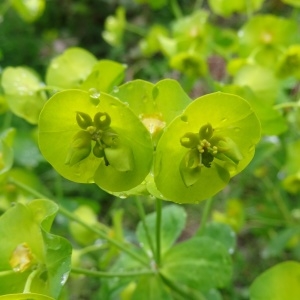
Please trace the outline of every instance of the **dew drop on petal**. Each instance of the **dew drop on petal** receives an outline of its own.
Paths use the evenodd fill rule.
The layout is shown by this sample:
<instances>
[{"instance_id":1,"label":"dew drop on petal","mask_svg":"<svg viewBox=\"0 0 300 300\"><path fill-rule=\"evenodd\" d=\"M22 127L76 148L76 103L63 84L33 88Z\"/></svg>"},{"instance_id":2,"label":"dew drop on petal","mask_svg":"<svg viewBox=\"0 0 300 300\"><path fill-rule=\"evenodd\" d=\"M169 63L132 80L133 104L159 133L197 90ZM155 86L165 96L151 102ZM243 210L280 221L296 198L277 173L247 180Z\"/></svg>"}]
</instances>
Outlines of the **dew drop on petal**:
<instances>
[{"instance_id":1,"label":"dew drop on petal","mask_svg":"<svg viewBox=\"0 0 300 300\"><path fill-rule=\"evenodd\" d=\"M129 196L128 195L124 193L120 193L122 194L119 194L119 198L124 199L125 199Z\"/></svg>"},{"instance_id":2,"label":"dew drop on petal","mask_svg":"<svg viewBox=\"0 0 300 300\"><path fill-rule=\"evenodd\" d=\"M64 273L61 278L60 284L63 286L66 282L68 278L69 273L67 272L68 273Z\"/></svg>"},{"instance_id":3,"label":"dew drop on petal","mask_svg":"<svg viewBox=\"0 0 300 300\"><path fill-rule=\"evenodd\" d=\"M118 93L119 91L119 87L118 86L114 86L113 89L113 93Z\"/></svg>"},{"instance_id":4,"label":"dew drop on petal","mask_svg":"<svg viewBox=\"0 0 300 300\"><path fill-rule=\"evenodd\" d=\"M100 92L95 88L90 88L89 91L88 91L91 98L98 99L100 96Z\"/></svg>"}]
</instances>

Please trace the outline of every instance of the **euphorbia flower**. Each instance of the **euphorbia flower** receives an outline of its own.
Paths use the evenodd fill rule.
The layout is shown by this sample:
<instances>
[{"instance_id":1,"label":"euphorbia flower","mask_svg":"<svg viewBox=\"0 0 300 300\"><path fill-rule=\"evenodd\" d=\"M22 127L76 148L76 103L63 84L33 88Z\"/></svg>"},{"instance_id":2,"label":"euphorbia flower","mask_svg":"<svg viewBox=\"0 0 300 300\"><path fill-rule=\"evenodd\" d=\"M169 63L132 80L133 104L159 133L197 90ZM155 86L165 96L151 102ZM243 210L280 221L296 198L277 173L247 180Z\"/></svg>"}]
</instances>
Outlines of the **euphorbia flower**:
<instances>
[{"instance_id":1,"label":"euphorbia flower","mask_svg":"<svg viewBox=\"0 0 300 300\"><path fill-rule=\"evenodd\" d=\"M68 90L55 94L46 104L41 113L39 123L39 145L44 156L62 176L72 181L83 183L96 183L103 189L111 193L127 191L137 186L145 179L151 168L153 155L153 148L150 134L135 114L124 103L105 93L98 94L98 101L94 101L95 95L81 90Z\"/></svg>"},{"instance_id":2,"label":"euphorbia flower","mask_svg":"<svg viewBox=\"0 0 300 300\"><path fill-rule=\"evenodd\" d=\"M201 97L193 101L182 114L173 120L166 128L157 145L154 169L154 178L158 189L162 194L163 198L180 203L194 203L209 198L224 188L231 177L237 174L245 168L251 160L254 154L256 144L260 137L260 124L257 117L248 103L243 99L234 95L219 92Z\"/></svg>"}]
</instances>

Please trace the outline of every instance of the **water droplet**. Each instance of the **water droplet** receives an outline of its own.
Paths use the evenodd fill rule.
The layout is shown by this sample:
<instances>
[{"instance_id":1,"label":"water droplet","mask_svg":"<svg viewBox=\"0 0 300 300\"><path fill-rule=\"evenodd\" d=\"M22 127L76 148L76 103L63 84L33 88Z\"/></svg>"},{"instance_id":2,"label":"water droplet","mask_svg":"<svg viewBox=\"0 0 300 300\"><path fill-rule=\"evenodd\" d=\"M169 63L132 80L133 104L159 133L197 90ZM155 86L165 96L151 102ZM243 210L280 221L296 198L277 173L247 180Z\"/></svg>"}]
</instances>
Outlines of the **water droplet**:
<instances>
[{"instance_id":1,"label":"water droplet","mask_svg":"<svg viewBox=\"0 0 300 300\"><path fill-rule=\"evenodd\" d=\"M225 122L229 119L227 118L223 118L222 117L221 122Z\"/></svg>"},{"instance_id":2,"label":"water droplet","mask_svg":"<svg viewBox=\"0 0 300 300\"><path fill-rule=\"evenodd\" d=\"M94 99L98 99L100 96L100 92L95 88L90 88L88 92L89 92L90 97Z\"/></svg>"},{"instance_id":3,"label":"water droplet","mask_svg":"<svg viewBox=\"0 0 300 300\"><path fill-rule=\"evenodd\" d=\"M117 107L118 106L114 103L110 103L111 108L116 109Z\"/></svg>"},{"instance_id":4,"label":"water droplet","mask_svg":"<svg viewBox=\"0 0 300 300\"><path fill-rule=\"evenodd\" d=\"M120 197L118 198L125 199L129 196L128 195L124 193L120 193L119 196Z\"/></svg>"},{"instance_id":5,"label":"water droplet","mask_svg":"<svg viewBox=\"0 0 300 300\"><path fill-rule=\"evenodd\" d=\"M255 145L251 145L248 150L249 152L253 152L255 147L253 146Z\"/></svg>"},{"instance_id":6,"label":"water droplet","mask_svg":"<svg viewBox=\"0 0 300 300\"><path fill-rule=\"evenodd\" d=\"M61 278L60 284L63 286L66 282L68 278L69 274L68 272L67 272L63 274Z\"/></svg>"},{"instance_id":7,"label":"water droplet","mask_svg":"<svg viewBox=\"0 0 300 300\"><path fill-rule=\"evenodd\" d=\"M127 102L122 102L126 105L125 106L129 107L129 103Z\"/></svg>"},{"instance_id":8,"label":"water droplet","mask_svg":"<svg viewBox=\"0 0 300 300\"><path fill-rule=\"evenodd\" d=\"M183 122L188 122L188 116L184 115L183 116L182 114L181 119Z\"/></svg>"},{"instance_id":9,"label":"water droplet","mask_svg":"<svg viewBox=\"0 0 300 300\"><path fill-rule=\"evenodd\" d=\"M113 89L113 93L118 93L119 91L119 87L118 86L114 86Z\"/></svg>"},{"instance_id":10,"label":"water droplet","mask_svg":"<svg viewBox=\"0 0 300 300\"><path fill-rule=\"evenodd\" d=\"M93 105L97 106L100 102L99 97L100 99L101 94L100 93L96 88L91 88L90 90L89 88L89 92L88 90L90 97L90 99Z\"/></svg>"},{"instance_id":11,"label":"water droplet","mask_svg":"<svg viewBox=\"0 0 300 300\"><path fill-rule=\"evenodd\" d=\"M235 127L234 130L236 132L240 132L241 128L237 127Z\"/></svg>"}]
</instances>

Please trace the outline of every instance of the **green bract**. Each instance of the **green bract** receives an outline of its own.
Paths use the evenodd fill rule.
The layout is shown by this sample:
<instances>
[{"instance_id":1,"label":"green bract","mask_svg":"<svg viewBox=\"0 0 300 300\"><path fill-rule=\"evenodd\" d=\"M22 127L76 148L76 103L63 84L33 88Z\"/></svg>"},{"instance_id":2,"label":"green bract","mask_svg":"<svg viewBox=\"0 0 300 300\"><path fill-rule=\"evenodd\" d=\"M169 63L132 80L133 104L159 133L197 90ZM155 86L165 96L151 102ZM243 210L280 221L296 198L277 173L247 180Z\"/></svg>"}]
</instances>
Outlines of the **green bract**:
<instances>
[{"instance_id":1,"label":"green bract","mask_svg":"<svg viewBox=\"0 0 300 300\"><path fill-rule=\"evenodd\" d=\"M31 123L37 123L38 117L46 99L45 93L41 90L43 85L38 75L32 70L28 68L22 67L8 67L3 71L1 84L4 90L6 100L9 106L13 113Z\"/></svg>"},{"instance_id":2,"label":"green bract","mask_svg":"<svg viewBox=\"0 0 300 300\"><path fill-rule=\"evenodd\" d=\"M54 58L51 62L47 70L46 77L46 81L47 85L65 89L72 88L79 88L84 81L92 71L93 67L97 63L97 59L89 52L83 49L79 48L69 48L62 54Z\"/></svg>"},{"instance_id":3,"label":"green bract","mask_svg":"<svg viewBox=\"0 0 300 300\"><path fill-rule=\"evenodd\" d=\"M243 170L253 157L255 149L254 147L260 137L260 124L255 114L247 102L238 96L219 92L201 97L193 101L180 116L176 117L165 130L158 143L154 166L154 178L158 189L166 199L180 203L193 203L211 197L225 187L231 177Z\"/></svg>"},{"instance_id":4,"label":"green bract","mask_svg":"<svg viewBox=\"0 0 300 300\"><path fill-rule=\"evenodd\" d=\"M103 189L109 192L121 192L129 190L140 184L149 172L152 163L153 149L150 134L140 121L126 105L108 94L102 93L98 95L99 104L95 103L95 95L81 90L68 90L55 94L47 103L41 113L39 123L39 145L44 156L61 175L72 181L84 183L91 183L95 182Z\"/></svg>"},{"instance_id":5,"label":"green bract","mask_svg":"<svg viewBox=\"0 0 300 300\"><path fill-rule=\"evenodd\" d=\"M282 299L297 300L300 298L300 287L299 283L300 273L300 266L299 262L293 261L287 261L276 265L271 268L267 270L255 279L250 288L250 300L280 300Z\"/></svg>"},{"instance_id":6,"label":"green bract","mask_svg":"<svg viewBox=\"0 0 300 300\"><path fill-rule=\"evenodd\" d=\"M62 288L66 281L71 267L71 246L68 241L58 236L53 235L49 231L58 209L57 205L48 200L35 200L26 205L19 203L7 210L0 218L0 239L5 242L0 244L1 255L0 262L0 271L7 271L7 275L1 274L0 295L5 295L19 293L23 292L26 283L31 275L31 284L27 288L27 292L41 294L40 296L28 294L27 299L49 299L46 295L57 299L61 292ZM11 295L11 299L24 299L21 297L15 297Z\"/></svg>"},{"instance_id":7,"label":"green bract","mask_svg":"<svg viewBox=\"0 0 300 300\"><path fill-rule=\"evenodd\" d=\"M32 22L39 18L43 13L45 8L45 0L33 0L27 1L17 0L14 0L10 1L14 9L17 11L21 18L28 22Z\"/></svg>"},{"instance_id":8,"label":"green bract","mask_svg":"<svg viewBox=\"0 0 300 300\"><path fill-rule=\"evenodd\" d=\"M240 51L242 56L246 56L250 54L256 47L256 49L264 47L288 46L296 42L299 38L297 24L295 21L277 17L272 15L257 15L252 18L243 26L239 32L240 41L241 47Z\"/></svg>"},{"instance_id":9,"label":"green bract","mask_svg":"<svg viewBox=\"0 0 300 300\"><path fill-rule=\"evenodd\" d=\"M209 0L209 5L213 12L217 14L225 17L230 15L235 12L246 12L247 10L254 11L260 9L261 6L264 0L250 0L252 1L236 0L231 1L223 0Z\"/></svg>"},{"instance_id":10,"label":"green bract","mask_svg":"<svg viewBox=\"0 0 300 300\"><path fill-rule=\"evenodd\" d=\"M125 8L121 7L121 6L117 8L117 9L114 16L108 16L106 20L105 21L105 30L102 34L103 39L109 44L113 46L117 46L121 45L125 28L126 24Z\"/></svg>"}]
</instances>

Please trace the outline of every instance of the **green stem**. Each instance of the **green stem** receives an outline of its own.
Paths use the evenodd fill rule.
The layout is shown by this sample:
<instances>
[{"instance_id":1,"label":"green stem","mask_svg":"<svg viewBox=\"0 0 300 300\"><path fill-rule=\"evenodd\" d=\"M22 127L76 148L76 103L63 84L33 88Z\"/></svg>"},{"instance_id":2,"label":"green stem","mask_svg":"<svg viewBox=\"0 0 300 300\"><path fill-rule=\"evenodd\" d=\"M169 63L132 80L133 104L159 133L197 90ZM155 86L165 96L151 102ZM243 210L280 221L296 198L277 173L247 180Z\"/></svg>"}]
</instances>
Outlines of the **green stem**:
<instances>
[{"instance_id":1,"label":"green stem","mask_svg":"<svg viewBox=\"0 0 300 300\"><path fill-rule=\"evenodd\" d=\"M157 266L160 266L161 258L161 227L162 209L162 200L157 198L156 201L156 262Z\"/></svg>"},{"instance_id":2,"label":"green stem","mask_svg":"<svg viewBox=\"0 0 300 300\"><path fill-rule=\"evenodd\" d=\"M32 282L35 276L39 273L40 273L40 269L39 268L37 269L32 272L31 272L26 281L25 287L24 288L23 293L30 293L30 290Z\"/></svg>"},{"instance_id":3,"label":"green stem","mask_svg":"<svg viewBox=\"0 0 300 300\"><path fill-rule=\"evenodd\" d=\"M213 202L213 198L209 198L211 199L206 200L204 208L202 215L201 222L196 234L197 235L201 235L203 232L209 216Z\"/></svg>"},{"instance_id":4,"label":"green stem","mask_svg":"<svg viewBox=\"0 0 300 300\"><path fill-rule=\"evenodd\" d=\"M281 103L273 106L274 109L290 108L300 108L300 101L296 102L291 102Z\"/></svg>"},{"instance_id":5,"label":"green stem","mask_svg":"<svg viewBox=\"0 0 300 300\"><path fill-rule=\"evenodd\" d=\"M11 125L12 117L13 115L11 111L7 111L5 114L4 119L4 121L2 125L2 130L4 130L10 127Z\"/></svg>"},{"instance_id":6,"label":"green stem","mask_svg":"<svg viewBox=\"0 0 300 300\"><path fill-rule=\"evenodd\" d=\"M293 220L290 214L290 212L278 189L275 188L273 182L269 179L266 176L263 181L265 185L270 192L271 200L275 202L283 218L287 223L288 224L292 224L293 222Z\"/></svg>"},{"instance_id":7,"label":"green stem","mask_svg":"<svg viewBox=\"0 0 300 300\"><path fill-rule=\"evenodd\" d=\"M183 14L179 5L177 1L178 0L170 0L171 9L176 19L179 19L183 17Z\"/></svg>"},{"instance_id":8,"label":"green stem","mask_svg":"<svg viewBox=\"0 0 300 300\"><path fill-rule=\"evenodd\" d=\"M206 298L197 294L197 297L192 297L190 291L187 291L185 287L173 282L166 277L160 273L161 274L159 274L163 282L172 290L185 299L194 300L194 299L201 300L205 300Z\"/></svg>"},{"instance_id":9,"label":"green stem","mask_svg":"<svg viewBox=\"0 0 300 300\"><path fill-rule=\"evenodd\" d=\"M128 23L126 23L125 29L130 32L133 33L142 37L145 37L146 33L143 29L135 25Z\"/></svg>"},{"instance_id":10,"label":"green stem","mask_svg":"<svg viewBox=\"0 0 300 300\"><path fill-rule=\"evenodd\" d=\"M13 270L9 270L5 271L0 271L0 277L5 277L3 276L11 275L17 273Z\"/></svg>"},{"instance_id":11,"label":"green stem","mask_svg":"<svg viewBox=\"0 0 300 300\"><path fill-rule=\"evenodd\" d=\"M59 208L59 212L69 219L74 221L91 231L96 233L99 236L104 239L108 242L129 255L144 265L147 266L149 265L147 261L146 261L140 256L134 252L130 250L130 248L126 245L119 242L118 241L111 238L105 233L101 231L93 226L87 224L83 221L79 219L78 218L78 217L61 206Z\"/></svg>"},{"instance_id":12,"label":"green stem","mask_svg":"<svg viewBox=\"0 0 300 300\"><path fill-rule=\"evenodd\" d=\"M83 248L78 250L79 251L79 255L81 256L86 254L92 252L100 250L107 248L107 245L105 244L95 244L93 245L87 246Z\"/></svg>"},{"instance_id":13,"label":"green stem","mask_svg":"<svg viewBox=\"0 0 300 300\"><path fill-rule=\"evenodd\" d=\"M155 250L153 242L147 225L146 222L146 217L143 205L142 206L141 200L137 197L135 197L135 200L139 213L142 223L146 236L147 239L152 253L153 257L155 257Z\"/></svg>"},{"instance_id":14,"label":"green stem","mask_svg":"<svg viewBox=\"0 0 300 300\"><path fill-rule=\"evenodd\" d=\"M246 4L247 17L249 21L252 17L253 13L252 7L252 4L250 0L245 0Z\"/></svg>"},{"instance_id":15,"label":"green stem","mask_svg":"<svg viewBox=\"0 0 300 300\"><path fill-rule=\"evenodd\" d=\"M152 275L155 273L154 272L150 270L146 270L127 272L114 272L108 273L110 272L93 271L85 269L77 268L72 268L71 271L73 273L86 275L96 277L109 277L107 278L116 277L133 277L147 275Z\"/></svg>"},{"instance_id":16,"label":"green stem","mask_svg":"<svg viewBox=\"0 0 300 300\"><path fill-rule=\"evenodd\" d=\"M148 262L145 260L140 256L134 252L130 250L130 248L126 245L119 242L111 238L106 234L95 227L87 224L83 221L79 219L76 215L59 205L59 212L69 219L74 221L91 231L95 233L99 236L104 239L111 244L115 246L135 259L144 265L148 267ZM10 181L12 183L35 196L39 198L44 199L51 200L51 199L28 186L18 181L11 178Z\"/></svg>"}]
</instances>

